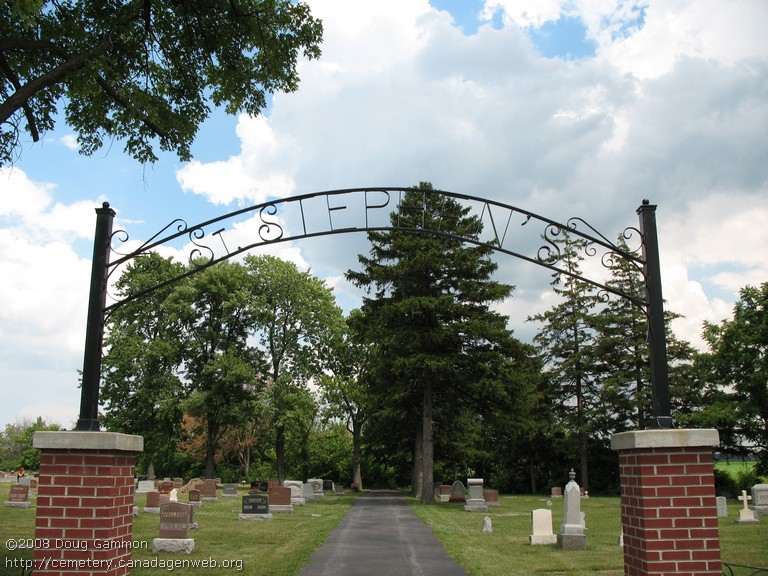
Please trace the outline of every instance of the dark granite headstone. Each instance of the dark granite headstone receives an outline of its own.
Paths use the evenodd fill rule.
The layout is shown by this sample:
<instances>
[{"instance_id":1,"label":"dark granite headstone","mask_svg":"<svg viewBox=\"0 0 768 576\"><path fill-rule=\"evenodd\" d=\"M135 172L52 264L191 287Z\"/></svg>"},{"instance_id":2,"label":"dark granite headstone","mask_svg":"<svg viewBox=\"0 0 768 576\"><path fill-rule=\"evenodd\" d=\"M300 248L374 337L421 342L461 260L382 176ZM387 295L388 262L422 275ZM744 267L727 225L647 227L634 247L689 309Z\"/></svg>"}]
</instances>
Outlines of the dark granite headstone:
<instances>
[{"instance_id":1,"label":"dark granite headstone","mask_svg":"<svg viewBox=\"0 0 768 576\"><path fill-rule=\"evenodd\" d=\"M264 494L249 494L242 497L242 514L250 515L259 514L269 514L269 497Z\"/></svg>"}]
</instances>

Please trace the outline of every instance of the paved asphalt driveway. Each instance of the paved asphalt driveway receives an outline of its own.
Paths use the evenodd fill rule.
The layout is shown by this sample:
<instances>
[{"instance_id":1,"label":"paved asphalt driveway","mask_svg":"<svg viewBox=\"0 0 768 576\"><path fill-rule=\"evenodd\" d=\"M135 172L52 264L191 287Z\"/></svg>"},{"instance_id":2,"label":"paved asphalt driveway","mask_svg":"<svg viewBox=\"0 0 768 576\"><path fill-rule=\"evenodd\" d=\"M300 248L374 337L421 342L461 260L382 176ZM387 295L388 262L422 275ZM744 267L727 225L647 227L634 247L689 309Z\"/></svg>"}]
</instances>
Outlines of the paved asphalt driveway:
<instances>
[{"instance_id":1,"label":"paved asphalt driveway","mask_svg":"<svg viewBox=\"0 0 768 576\"><path fill-rule=\"evenodd\" d=\"M467 572L449 556L442 545L433 535L430 529L411 511L403 497L397 492L372 491L360 494L348 513L330 535L326 542L312 555L308 564L299 572L299 576L467 576Z\"/></svg>"}]
</instances>

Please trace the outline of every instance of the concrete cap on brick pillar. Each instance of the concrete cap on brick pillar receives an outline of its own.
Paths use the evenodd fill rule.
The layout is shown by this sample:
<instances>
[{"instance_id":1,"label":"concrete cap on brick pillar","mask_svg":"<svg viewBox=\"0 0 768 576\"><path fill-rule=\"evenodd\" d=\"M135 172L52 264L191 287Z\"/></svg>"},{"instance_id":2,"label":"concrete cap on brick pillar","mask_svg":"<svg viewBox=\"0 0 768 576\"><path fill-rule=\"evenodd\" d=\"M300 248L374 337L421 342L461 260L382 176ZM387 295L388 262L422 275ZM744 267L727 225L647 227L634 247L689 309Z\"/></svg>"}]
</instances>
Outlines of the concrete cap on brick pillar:
<instances>
[{"instance_id":1,"label":"concrete cap on brick pillar","mask_svg":"<svg viewBox=\"0 0 768 576\"><path fill-rule=\"evenodd\" d=\"M718 429L652 429L613 434L611 438L611 448L616 451L638 449L661 448L704 447L714 447L720 445Z\"/></svg>"},{"instance_id":2,"label":"concrete cap on brick pillar","mask_svg":"<svg viewBox=\"0 0 768 576\"><path fill-rule=\"evenodd\" d=\"M130 452L143 452L143 437L134 435L110 432L84 431L36 431L33 437L33 447L40 449L51 449L102 450L110 450Z\"/></svg>"}]
</instances>

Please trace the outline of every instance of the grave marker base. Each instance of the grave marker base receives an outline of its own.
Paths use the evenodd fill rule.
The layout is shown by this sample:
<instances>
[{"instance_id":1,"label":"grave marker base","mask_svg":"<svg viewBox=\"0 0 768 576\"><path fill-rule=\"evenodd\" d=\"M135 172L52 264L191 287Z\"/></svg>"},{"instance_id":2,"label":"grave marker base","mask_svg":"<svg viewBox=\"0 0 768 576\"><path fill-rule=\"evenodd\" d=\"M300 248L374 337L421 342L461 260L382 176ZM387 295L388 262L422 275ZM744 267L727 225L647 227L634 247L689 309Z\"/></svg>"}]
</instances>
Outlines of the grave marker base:
<instances>
[{"instance_id":1,"label":"grave marker base","mask_svg":"<svg viewBox=\"0 0 768 576\"><path fill-rule=\"evenodd\" d=\"M152 542L152 552L155 553L160 551L174 553L182 553L189 554L194 551L195 539L188 538L184 539L162 538L154 538Z\"/></svg>"},{"instance_id":2,"label":"grave marker base","mask_svg":"<svg viewBox=\"0 0 768 576\"><path fill-rule=\"evenodd\" d=\"M575 551L586 550L586 535L566 534L556 534L556 542L559 549L570 551Z\"/></svg>"},{"instance_id":3,"label":"grave marker base","mask_svg":"<svg viewBox=\"0 0 768 576\"><path fill-rule=\"evenodd\" d=\"M273 518L271 513L265 514L243 514L238 514L238 519L247 521L252 520L272 520Z\"/></svg>"},{"instance_id":4,"label":"grave marker base","mask_svg":"<svg viewBox=\"0 0 768 576\"><path fill-rule=\"evenodd\" d=\"M549 534L547 535L529 535L529 544L534 545L552 545L557 544L557 534Z\"/></svg>"}]
</instances>

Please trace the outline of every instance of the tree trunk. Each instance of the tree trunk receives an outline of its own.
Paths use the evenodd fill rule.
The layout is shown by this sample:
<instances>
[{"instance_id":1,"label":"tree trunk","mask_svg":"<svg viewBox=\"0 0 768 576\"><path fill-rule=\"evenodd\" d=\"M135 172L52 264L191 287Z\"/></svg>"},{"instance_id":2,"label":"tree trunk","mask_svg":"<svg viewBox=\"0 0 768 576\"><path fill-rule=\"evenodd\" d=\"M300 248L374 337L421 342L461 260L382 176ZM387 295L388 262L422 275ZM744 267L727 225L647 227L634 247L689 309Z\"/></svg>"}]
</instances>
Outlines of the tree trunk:
<instances>
[{"instance_id":1,"label":"tree trunk","mask_svg":"<svg viewBox=\"0 0 768 576\"><path fill-rule=\"evenodd\" d=\"M362 490L361 463L361 439L362 425L358 420L353 420L352 424L353 446L352 473L352 483L357 485L359 490Z\"/></svg>"},{"instance_id":2,"label":"tree trunk","mask_svg":"<svg viewBox=\"0 0 768 576\"><path fill-rule=\"evenodd\" d=\"M536 471L534 462L529 463L529 469L531 488L531 494L537 494Z\"/></svg>"},{"instance_id":3,"label":"tree trunk","mask_svg":"<svg viewBox=\"0 0 768 576\"><path fill-rule=\"evenodd\" d=\"M429 504L434 503L434 478L433 467L434 449L433 436L432 391L431 382L427 381L424 385L422 425L422 438L423 442L422 457L422 483L420 500L422 504Z\"/></svg>"},{"instance_id":4,"label":"tree trunk","mask_svg":"<svg viewBox=\"0 0 768 576\"><path fill-rule=\"evenodd\" d=\"M414 458L412 476L412 496L417 497L421 496L423 480L423 426L417 426L416 431L416 435L414 447Z\"/></svg>"},{"instance_id":5,"label":"tree trunk","mask_svg":"<svg viewBox=\"0 0 768 576\"><path fill-rule=\"evenodd\" d=\"M214 477L217 427L212 423L213 417L207 417L208 424L207 427L206 447L205 470L205 478L210 479Z\"/></svg>"},{"instance_id":6,"label":"tree trunk","mask_svg":"<svg viewBox=\"0 0 768 576\"><path fill-rule=\"evenodd\" d=\"M276 443L275 447L277 475L279 484L282 486L285 478L285 428L282 424L276 427Z\"/></svg>"}]
</instances>

